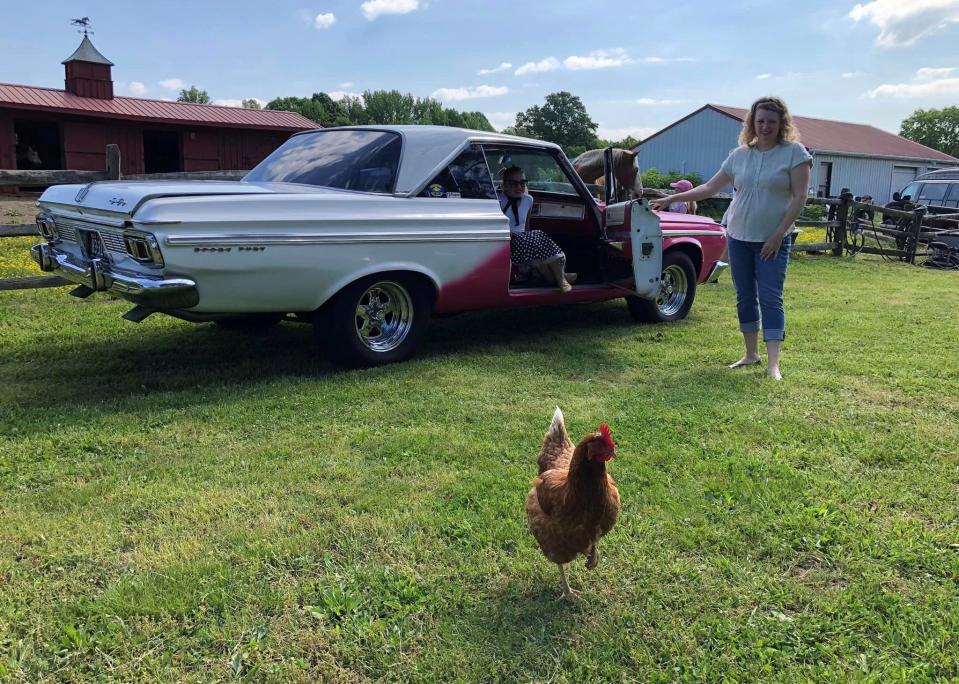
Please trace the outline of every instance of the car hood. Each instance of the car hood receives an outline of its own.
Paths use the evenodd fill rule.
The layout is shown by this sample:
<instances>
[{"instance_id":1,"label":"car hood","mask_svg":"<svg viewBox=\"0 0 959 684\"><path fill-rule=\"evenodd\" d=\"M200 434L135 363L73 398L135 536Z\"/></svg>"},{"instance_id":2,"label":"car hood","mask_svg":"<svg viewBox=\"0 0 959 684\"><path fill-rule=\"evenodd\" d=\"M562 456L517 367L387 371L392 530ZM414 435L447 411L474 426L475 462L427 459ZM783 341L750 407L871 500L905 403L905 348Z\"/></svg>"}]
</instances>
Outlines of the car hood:
<instances>
[{"instance_id":1,"label":"car hood","mask_svg":"<svg viewBox=\"0 0 959 684\"><path fill-rule=\"evenodd\" d=\"M83 185L59 185L48 188L40 197L39 205L63 205L82 214L87 209L94 213L132 217L145 202L152 199L171 197L189 197L202 196L325 193L338 193L343 192L333 189L282 183L251 183L240 181L115 181L111 182L96 182Z\"/></svg>"}]
</instances>

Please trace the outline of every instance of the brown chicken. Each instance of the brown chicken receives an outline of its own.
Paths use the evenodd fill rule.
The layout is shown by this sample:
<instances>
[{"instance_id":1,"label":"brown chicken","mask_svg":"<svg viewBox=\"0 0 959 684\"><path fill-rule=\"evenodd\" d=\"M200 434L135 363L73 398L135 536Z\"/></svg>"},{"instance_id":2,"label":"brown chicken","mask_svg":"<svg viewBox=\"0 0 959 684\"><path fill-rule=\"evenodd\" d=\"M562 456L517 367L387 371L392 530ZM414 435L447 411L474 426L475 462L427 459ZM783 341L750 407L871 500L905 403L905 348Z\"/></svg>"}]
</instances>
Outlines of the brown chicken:
<instances>
[{"instance_id":1,"label":"brown chicken","mask_svg":"<svg viewBox=\"0 0 959 684\"><path fill-rule=\"evenodd\" d=\"M598 432L589 433L574 447L567 434L562 411L557 407L538 458L539 473L526 499L526 506L529 528L547 559L558 564L563 598L579 593L569 588L563 565L570 563L580 554L587 555L587 569L594 569L599 562L598 542L614 525L620 509L620 497L614 481L606 472L606 463L617 455L608 424L602 424Z\"/></svg>"}]
</instances>

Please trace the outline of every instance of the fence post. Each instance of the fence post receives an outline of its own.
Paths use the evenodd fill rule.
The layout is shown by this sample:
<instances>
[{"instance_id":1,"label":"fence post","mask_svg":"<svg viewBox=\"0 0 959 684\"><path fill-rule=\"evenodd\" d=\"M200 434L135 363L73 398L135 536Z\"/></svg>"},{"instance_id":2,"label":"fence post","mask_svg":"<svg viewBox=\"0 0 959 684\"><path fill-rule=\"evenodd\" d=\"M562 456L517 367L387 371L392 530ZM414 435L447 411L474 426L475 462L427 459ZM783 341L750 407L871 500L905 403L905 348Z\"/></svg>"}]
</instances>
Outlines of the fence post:
<instances>
[{"instance_id":1,"label":"fence post","mask_svg":"<svg viewBox=\"0 0 959 684\"><path fill-rule=\"evenodd\" d=\"M910 229L911 233L911 238L908 247L908 263L914 264L919 241L919 237L922 230L922 221L926 211L926 207L922 206L918 206L913 213L912 224Z\"/></svg>"},{"instance_id":2,"label":"fence post","mask_svg":"<svg viewBox=\"0 0 959 684\"><path fill-rule=\"evenodd\" d=\"M106 180L120 180L120 165L121 159L119 146L116 144L108 144L106 147Z\"/></svg>"},{"instance_id":3,"label":"fence post","mask_svg":"<svg viewBox=\"0 0 959 684\"><path fill-rule=\"evenodd\" d=\"M850 204L852 197L852 193L844 193L840 195L841 203L837 209L836 217L838 221L834 236L837 245L831 253L835 256L842 256L843 251L846 241L846 236L848 219Z\"/></svg>"}]
</instances>

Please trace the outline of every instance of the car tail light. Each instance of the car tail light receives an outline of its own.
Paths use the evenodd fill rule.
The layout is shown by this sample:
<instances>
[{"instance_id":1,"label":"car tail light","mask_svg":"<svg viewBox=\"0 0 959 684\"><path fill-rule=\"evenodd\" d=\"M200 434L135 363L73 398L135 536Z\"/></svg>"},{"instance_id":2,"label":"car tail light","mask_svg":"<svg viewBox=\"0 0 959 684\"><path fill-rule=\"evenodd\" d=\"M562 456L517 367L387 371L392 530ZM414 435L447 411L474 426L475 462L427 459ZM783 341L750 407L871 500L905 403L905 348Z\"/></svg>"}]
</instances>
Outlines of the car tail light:
<instances>
[{"instance_id":1,"label":"car tail light","mask_svg":"<svg viewBox=\"0 0 959 684\"><path fill-rule=\"evenodd\" d=\"M164 264L157 240L154 236L148 233L137 231L128 230L124 232L124 241L128 255L135 260L146 265L162 267Z\"/></svg>"}]
</instances>

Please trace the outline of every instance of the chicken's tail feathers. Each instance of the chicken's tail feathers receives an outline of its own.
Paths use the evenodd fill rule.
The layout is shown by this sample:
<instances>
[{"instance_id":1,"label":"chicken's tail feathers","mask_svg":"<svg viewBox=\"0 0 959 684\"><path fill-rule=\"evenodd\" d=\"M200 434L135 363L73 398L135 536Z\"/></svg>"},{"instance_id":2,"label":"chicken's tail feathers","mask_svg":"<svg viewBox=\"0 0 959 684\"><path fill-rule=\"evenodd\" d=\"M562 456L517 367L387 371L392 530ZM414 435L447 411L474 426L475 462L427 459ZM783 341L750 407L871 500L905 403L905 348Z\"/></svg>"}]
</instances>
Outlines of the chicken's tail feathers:
<instances>
[{"instance_id":1,"label":"chicken's tail feathers","mask_svg":"<svg viewBox=\"0 0 959 684\"><path fill-rule=\"evenodd\" d=\"M552 418L551 424L546 436L548 440L554 441L561 444L566 442L568 438L565 425L564 416L560 408L557 405Z\"/></svg>"}]
</instances>

